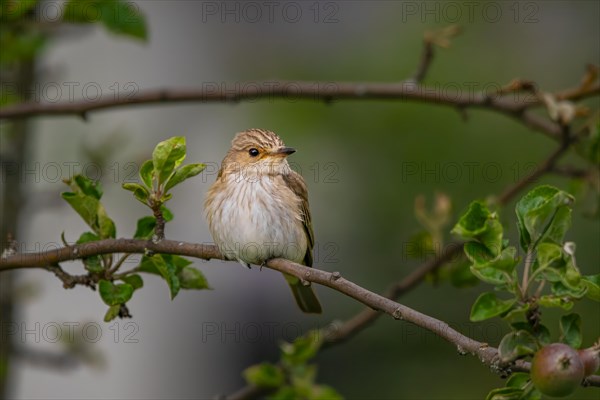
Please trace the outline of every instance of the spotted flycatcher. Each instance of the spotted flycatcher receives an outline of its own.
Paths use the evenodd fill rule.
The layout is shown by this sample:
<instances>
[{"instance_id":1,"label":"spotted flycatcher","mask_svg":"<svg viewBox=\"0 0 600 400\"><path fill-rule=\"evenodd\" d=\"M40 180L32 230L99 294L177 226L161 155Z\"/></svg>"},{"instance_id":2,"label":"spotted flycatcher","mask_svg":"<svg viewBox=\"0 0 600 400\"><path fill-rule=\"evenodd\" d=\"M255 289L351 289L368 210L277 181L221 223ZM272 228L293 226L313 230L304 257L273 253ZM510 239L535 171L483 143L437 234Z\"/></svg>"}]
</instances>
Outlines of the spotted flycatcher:
<instances>
[{"instance_id":1,"label":"spotted flycatcher","mask_svg":"<svg viewBox=\"0 0 600 400\"><path fill-rule=\"evenodd\" d=\"M232 141L231 147L223 159L216 181L209 190L204 207L210 231L214 240L225 258L238 261L249 268L251 264L262 265L271 258L282 258L311 267L314 238L308 200L308 193L304 178L289 167L287 157L296 150L285 146L282 140L273 132L260 129L251 129L237 134ZM312 288L295 276L284 274L300 309L307 313L321 313L322 308Z\"/></svg>"}]
</instances>

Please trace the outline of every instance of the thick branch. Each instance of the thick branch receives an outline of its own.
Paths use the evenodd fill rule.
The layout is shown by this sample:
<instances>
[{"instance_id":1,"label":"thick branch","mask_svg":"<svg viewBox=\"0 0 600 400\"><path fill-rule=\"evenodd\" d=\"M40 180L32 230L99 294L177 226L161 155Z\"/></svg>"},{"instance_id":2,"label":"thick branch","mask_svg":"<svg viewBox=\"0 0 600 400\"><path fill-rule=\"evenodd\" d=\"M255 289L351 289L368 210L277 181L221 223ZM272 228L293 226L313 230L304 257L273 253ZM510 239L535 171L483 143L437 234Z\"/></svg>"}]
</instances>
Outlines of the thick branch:
<instances>
[{"instance_id":1,"label":"thick branch","mask_svg":"<svg viewBox=\"0 0 600 400\"><path fill-rule=\"evenodd\" d=\"M482 362L495 368L504 368L499 363L496 349L468 337L455 330L446 323L412 309L383 296L370 291L344 278L338 272L332 273L294 263L284 259L272 259L265 264L268 268L293 275L307 281L326 286L355 299L375 310L389 315L396 319L405 320L434 333L457 347L461 353L469 353L478 357ZM133 253L144 253L150 250L156 253L179 254L204 259L223 258L216 246L165 240L155 243L151 241L128 239L111 239L77 245L36 253L10 255L0 259L0 271L17 268L34 267L51 270L49 266L61 262L97 255L122 252ZM530 364L519 361L515 366L511 366L512 370L528 370ZM587 380L590 385L600 386L600 377L592 377Z\"/></svg>"},{"instance_id":2,"label":"thick branch","mask_svg":"<svg viewBox=\"0 0 600 400\"><path fill-rule=\"evenodd\" d=\"M5 270L21 268L42 268L53 272L51 266L61 262L80 259L96 255L120 253L144 253L150 251L156 253L175 254L205 259L222 259L222 256L216 246L212 245L188 243L169 240L165 240L155 243L149 240L123 239L109 239L99 241L58 248L38 253L20 253L0 258L0 272Z\"/></svg>"}]
</instances>

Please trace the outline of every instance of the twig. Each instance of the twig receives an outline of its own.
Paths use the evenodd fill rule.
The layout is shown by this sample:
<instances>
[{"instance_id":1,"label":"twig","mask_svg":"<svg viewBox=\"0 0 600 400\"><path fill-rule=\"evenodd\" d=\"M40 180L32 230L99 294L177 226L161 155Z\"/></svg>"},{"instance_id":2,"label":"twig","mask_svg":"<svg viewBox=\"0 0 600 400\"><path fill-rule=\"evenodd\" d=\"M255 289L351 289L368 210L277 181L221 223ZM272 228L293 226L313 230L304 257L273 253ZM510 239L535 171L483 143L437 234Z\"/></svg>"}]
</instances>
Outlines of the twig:
<instances>
[{"instance_id":1,"label":"twig","mask_svg":"<svg viewBox=\"0 0 600 400\"><path fill-rule=\"evenodd\" d=\"M420 61L417 69L412 79L415 83L421 83L424 79L431 65L434 55L433 43L429 39L424 39L423 47Z\"/></svg>"},{"instance_id":2,"label":"twig","mask_svg":"<svg viewBox=\"0 0 600 400\"><path fill-rule=\"evenodd\" d=\"M165 237L164 231L165 227L165 219L159 203L154 203L152 200L151 206L156 222L155 228L154 229L154 233L152 237L152 241L156 243L164 239Z\"/></svg>"},{"instance_id":3,"label":"twig","mask_svg":"<svg viewBox=\"0 0 600 400\"><path fill-rule=\"evenodd\" d=\"M124 254L115 264L108 272L109 277L110 276L114 274L115 272L119 270L122 265L131 255L131 254L127 253L129 254Z\"/></svg>"},{"instance_id":4,"label":"twig","mask_svg":"<svg viewBox=\"0 0 600 400\"><path fill-rule=\"evenodd\" d=\"M48 265L46 269L49 271L54 273L63 283L63 287L66 289L74 288L77 285L81 285L89 287L93 290L96 289L95 285L95 281L93 277L89 275L72 275L66 272L62 269L58 263L53 263L55 264ZM0 267L0 271L2 270Z\"/></svg>"}]
</instances>

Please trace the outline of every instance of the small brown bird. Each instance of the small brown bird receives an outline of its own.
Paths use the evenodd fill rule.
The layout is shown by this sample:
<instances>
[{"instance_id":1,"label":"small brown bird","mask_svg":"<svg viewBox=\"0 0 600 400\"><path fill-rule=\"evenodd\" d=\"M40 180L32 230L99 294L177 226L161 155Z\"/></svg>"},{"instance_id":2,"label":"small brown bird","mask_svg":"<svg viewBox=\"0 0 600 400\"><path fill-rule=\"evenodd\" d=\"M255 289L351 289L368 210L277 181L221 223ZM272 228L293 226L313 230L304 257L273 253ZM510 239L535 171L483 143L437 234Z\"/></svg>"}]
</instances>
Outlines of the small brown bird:
<instances>
[{"instance_id":1,"label":"small brown bird","mask_svg":"<svg viewBox=\"0 0 600 400\"><path fill-rule=\"evenodd\" d=\"M303 177L290 168L286 158L296 150L285 146L282 140L273 132L260 129L250 129L236 135L229 150L223 160L216 180L209 190L204 206L209 228L214 240L225 258L238 261L249 268L251 264L261 265L271 258L282 258L311 267L314 238L308 200L308 192ZM322 313L322 308L312 288L304 284L299 278L284 273L299 308L306 313Z\"/></svg>"}]
</instances>

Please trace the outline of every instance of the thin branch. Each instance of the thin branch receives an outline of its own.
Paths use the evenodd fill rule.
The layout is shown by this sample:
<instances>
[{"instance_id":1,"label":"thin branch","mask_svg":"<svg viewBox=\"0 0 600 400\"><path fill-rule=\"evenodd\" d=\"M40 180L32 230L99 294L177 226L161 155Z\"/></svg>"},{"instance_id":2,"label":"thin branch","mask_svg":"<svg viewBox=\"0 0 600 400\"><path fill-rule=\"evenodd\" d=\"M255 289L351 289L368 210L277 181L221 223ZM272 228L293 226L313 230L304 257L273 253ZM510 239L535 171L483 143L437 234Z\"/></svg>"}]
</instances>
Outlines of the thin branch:
<instances>
[{"instance_id":1,"label":"thin branch","mask_svg":"<svg viewBox=\"0 0 600 400\"><path fill-rule=\"evenodd\" d=\"M385 100L418 101L455 107L462 109L469 107L487 108L517 118L530 128L538 130L555 139L560 137L560 126L554 122L525 110L528 106L540 106L539 100L524 98L520 101L500 96L494 97L484 93L474 93L470 91L453 91L416 85L412 82L388 83L334 82L307 81L265 81L239 83L232 89L210 84L198 89L158 89L143 91L133 95L108 96L95 102L81 101L58 103L24 103L10 106L0 109L0 119L22 118L43 115L79 115L84 117L90 112L124 106L148 104L195 102L200 103L218 102L235 103L246 100L269 99L301 99L330 102L334 100ZM600 94L600 84L596 84L585 91L568 92L562 97L566 99L575 98L579 99Z\"/></svg>"},{"instance_id":2,"label":"thin branch","mask_svg":"<svg viewBox=\"0 0 600 400\"><path fill-rule=\"evenodd\" d=\"M590 170L582 168L577 168L573 166L565 165L567 166L558 166L554 165L548 172L562 176L573 178L584 178L590 176Z\"/></svg>"},{"instance_id":3,"label":"thin branch","mask_svg":"<svg viewBox=\"0 0 600 400\"><path fill-rule=\"evenodd\" d=\"M339 272L328 272L308 267L283 259L271 259L266 264L267 268L292 275L307 281L329 287L358 301L377 311L387 314L398 320L404 320L432 332L457 347L461 353L468 353L478 357L482 362L500 371L510 366L500 365L496 349L466 336L457 331L444 322L419 312L385 297L368 290L342 277ZM156 253L176 254L205 259L223 259L216 246L165 240L155 243L146 240L124 239L109 239L35 253L11 255L0 259L0 271L23 267L33 267L42 268L52 271L51 264L97 255L123 252L134 253L144 253L150 250ZM527 371L530 364L520 361L509 367L514 371ZM594 386L600 386L600 376L588 378L587 383Z\"/></svg>"},{"instance_id":4,"label":"thin branch","mask_svg":"<svg viewBox=\"0 0 600 400\"><path fill-rule=\"evenodd\" d=\"M560 146L546 158L534 172L518 181L513 185L509 187L499 196L497 200L499 204L505 204L511 199L520 191L525 187L534 182L546 173L553 170L557 161L565 154L569 147L570 143L569 139L567 138L562 141Z\"/></svg>"}]
</instances>

